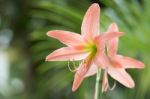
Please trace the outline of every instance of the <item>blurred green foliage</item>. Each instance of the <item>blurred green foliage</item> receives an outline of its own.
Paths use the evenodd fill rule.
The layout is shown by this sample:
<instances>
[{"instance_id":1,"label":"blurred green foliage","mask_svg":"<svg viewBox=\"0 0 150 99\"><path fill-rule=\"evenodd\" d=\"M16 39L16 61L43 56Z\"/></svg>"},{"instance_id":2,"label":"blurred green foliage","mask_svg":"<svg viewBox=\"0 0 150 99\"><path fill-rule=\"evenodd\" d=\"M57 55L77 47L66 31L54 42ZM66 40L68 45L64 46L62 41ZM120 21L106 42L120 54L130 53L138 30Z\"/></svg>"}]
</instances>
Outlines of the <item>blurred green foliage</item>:
<instances>
[{"instance_id":1,"label":"blurred green foliage","mask_svg":"<svg viewBox=\"0 0 150 99\"><path fill-rule=\"evenodd\" d=\"M74 93L71 90L73 78L74 73L70 72L67 66L67 62L45 62L45 58L48 54L64 45L52 38L47 37L46 34L47 31L55 29L73 31L80 34L80 29L83 17L87 9L92 3L96 2L100 4L101 8L101 20L100 20L102 32L106 31L109 24L115 22L119 25L120 31L125 32L125 36L121 37L120 42L119 49L119 53L124 55L133 57L140 60L144 62L146 67L142 70L127 70L132 76L135 81L136 85L135 89L130 89L126 88L118 83L116 88L112 91L109 91L103 95L104 99L149 99L150 95L150 70L149 62L150 56L150 38L149 40L150 35L149 30L150 32L150 11L149 7L150 3L150 0L21 0L23 1L15 0L8 0L4 1L0 1L0 13L0 30L7 28L11 29L13 31L14 35L12 42L8 49L11 59L11 77L18 77L23 80L25 88L22 92L13 93L14 88L7 97L0 94L0 98L5 99L92 99L94 94L95 80L95 76L85 79L78 91ZM110 79L113 85L114 80Z\"/></svg>"}]
</instances>

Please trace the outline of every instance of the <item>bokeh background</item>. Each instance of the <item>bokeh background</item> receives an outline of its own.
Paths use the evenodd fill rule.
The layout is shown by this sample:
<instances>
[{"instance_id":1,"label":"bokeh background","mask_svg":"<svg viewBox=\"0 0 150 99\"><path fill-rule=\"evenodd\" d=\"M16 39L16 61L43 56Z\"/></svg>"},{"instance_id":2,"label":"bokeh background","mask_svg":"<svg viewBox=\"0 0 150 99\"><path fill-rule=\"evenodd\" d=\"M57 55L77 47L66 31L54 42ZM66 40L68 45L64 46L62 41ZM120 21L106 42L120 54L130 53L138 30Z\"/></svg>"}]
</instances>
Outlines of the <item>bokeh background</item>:
<instances>
[{"instance_id":1,"label":"bokeh background","mask_svg":"<svg viewBox=\"0 0 150 99\"><path fill-rule=\"evenodd\" d=\"M129 89L125 87L118 83L116 87L113 91L109 91L103 94L104 99L150 99L150 34L150 0L0 0L0 99L91 99L93 98L95 83L95 76L90 77L87 79L85 79L78 91L74 93L71 90L73 78L74 73L70 72L67 66L67 62L45 62L45 57L50 53L56 49L65 46L54 39L50 38L46 36L46 31L54 29L61 29L75 32L80 33L80 28L83 17L87 9L92 3L96 2L100 4L101 8L101 30L102 32L106 31L109 24L115 22L119 25L120 31L124 31L126 35L120 38L119 53L128 56L141 60L145 63L146 68L141 70L135 70L133 69L127 70L132 76L135 81L136 85L135 89ZM114 79L113 81L110 77L111 85L113 85Z\"/></svg>"}]
</instances>

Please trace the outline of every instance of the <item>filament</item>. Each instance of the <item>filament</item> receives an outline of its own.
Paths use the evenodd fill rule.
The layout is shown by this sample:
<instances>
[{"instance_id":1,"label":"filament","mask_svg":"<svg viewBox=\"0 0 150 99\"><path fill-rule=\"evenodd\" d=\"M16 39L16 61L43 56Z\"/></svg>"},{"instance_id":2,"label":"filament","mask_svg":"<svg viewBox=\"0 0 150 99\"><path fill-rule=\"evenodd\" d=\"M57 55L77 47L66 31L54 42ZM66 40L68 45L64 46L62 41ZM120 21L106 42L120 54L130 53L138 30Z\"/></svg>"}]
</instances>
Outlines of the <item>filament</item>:
<instances>
[{"instance_id":1,"label":"filament","mask_svg":"<svg viewBox=\"0 0 150 99\"><path fill-rule=\"evenodd\" d=\"M73 70L70 66L70 61L68 61L68 69L72 72L76 72L77 68L75 67L75 63L73 61L74 68Z\"/></svg>"},{"instance_id":2,"label":"filament","mask_svg":"<svg viewBox=\"0 0 150 99\"><path fill-rule=\"evenodd\" d=\"M116 86L116 82L114 82L114 84L111 88L109 84L108 88L110 91L114 90Z\"/></svg>"}]
</instances>

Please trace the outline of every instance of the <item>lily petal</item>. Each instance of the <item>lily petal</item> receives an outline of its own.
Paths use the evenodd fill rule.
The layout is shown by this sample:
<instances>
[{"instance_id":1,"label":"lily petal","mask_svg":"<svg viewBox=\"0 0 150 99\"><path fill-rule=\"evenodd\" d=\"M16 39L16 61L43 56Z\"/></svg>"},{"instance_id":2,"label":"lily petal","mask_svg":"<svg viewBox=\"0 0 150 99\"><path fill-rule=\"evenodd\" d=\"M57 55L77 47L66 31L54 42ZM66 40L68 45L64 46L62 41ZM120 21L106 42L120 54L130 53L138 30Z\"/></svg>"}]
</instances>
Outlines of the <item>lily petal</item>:
<instances>
[{"instance_id":1,"label":"lily petal","mask_svg":"<svg viewBox=\"0 0 150 99\"><path fill-rule=\"evenodd\" d=\"M108 78L107 73L105 70L102 81L102 92L106 92L109 86L108 82Z\"/></svg>"},{"instance_id":2,"label":"lily petal","mask_svg":"<svg viewBox=\"0 0 150 99\"><path fill-rule=\"evenodd\" d=\"M93 63L91 59L92 58L87 57L89 58L85 58L87 59L83 61L82 62L77 70L77 72L75 74L74 80L73 84L72 91L76 91L82 82L91 65Z\"/></svg>"},{"instance_id":3,"label":"lily petal","mask_svg":"<svg viewBox=\"0 0 150 99\"><path fill-rule=\"evenodd\" d=\"M112 23L112 25L111 23L107 31L108 32L118 32L119 31L118 27L116 23Z\"/></svg>"},{"instance_id":4,"label":"lily petal","mask_svg":"<svg viewBox=\"0 0 150 99\"><path fill-rule=\"evenodd\" d=\"M120 55L116 55L118 56L114 56L116 57L114 58L117 62L121 64L123 68L140 68L138 69L144 68L144 63L141 62L135 59L128 57L127 57Z\"/></svg>"},{"instance_id":5,"label":"lily petal","mask_svg":"<svg viewBox=\"0 0 150 99\"><path fill-rule=\"evenodd\" d=\"M126 69L122 69L114 68L110 67L108 70L109 75L116 80L125 86L129 88L133 88L135 85L134 81L133 80L129 74L124 70Z\"/></svg>"},{"instance_id":6,"label":"lily petal","mask_svg":"<svg viewBox=\"0 0 150 99\"><path fill-rule=\"evenodd\" d=\"M95 3L91 5L85 15L83 21L81 28L82 34L85 38L90 39L92 39L98 35L99 35L100 31L99 28L99 24L100 20L99 22L100 12L100 8L98 4L96 3Z\"/></svg>"},{"instance_id":7,"label":"lily petal","mask_svg":"<svg viewBox=\"0 0 150 99\"><path fill-rule=\"evenodd\" d=\"M94 40L95 43L97 47L97 52L94 58L94 64L100 67L101 68L105 68L109 66L110 66L110 62L109 62L108 58L105 53L105 44L102 39L102 36L97 36Z\"/></svg>"},{"instance_id":8,"label":"lily petal","mask_svg":"<svg viewBox=\"0 0 150 99\"><path fill-rule=\"evenodd\" d=\"M69 46L73 46L80 45L84 43L84 40L82 36L76 33L71 32L67 31L58 30L55 30L47 32L47 35L54 38L59 40L61 42Z\"/></svg>"},{"instance_id":9,"label":"lily petal","mask_svg":"<svg viewBox=\"0 0 150 99\"><path fill-rule=\"evenodd\" d=\"M110 58L114 60L111 60L111 65L112 63L113 68L125 68L120 64L121 63L117 61L112 58Z\"/></svg>"},{"instance_id":10,"label":"lily petal","mask_svg":"<svg viewBox=\"0 0 150 99\"><path fill-rule=\"evenodd\" d=\"M120 36L124 35L124 33L122 32L107 32L103 33L102 37L101 37L103 41L104 42L108 42L108 41Z\"/></svg>"},{"instance_id":11,"label":"lily petal","mask_svg":"<svg viewBox=\"0 0 150 99\"><path fill-rule=\"evenodd\" d=\"M61 61L76 60L80 60L86 58L88 55L88 53L83 50L77 50L76 48L68 47L64 47L62 48L61 48L53 52L46 57L46 61Z\"/></svg>"},{"instance_id":12,"label":"lily petal","mask_svg":"<svg viewBox=\"0 0 150 99\"><path fill-rule=\"evenodd\" d=\"M117 52L118 46L118 42L119 38L117 37L114 38L108 41L107 45L108 49L108 54L110 57L115 55ZM108 33L115 32L119 32L119 31L118 27L116 23L112 23L109 27L107 31Z\"/></svg>"},{"instance_id":13,"label":"lily petal","mask_svg":"<svg viewBox=\"0 0 150 99\"><path fill-rule=\"evenodd\" d=\"M104 68L105 69L107 67L111 66L109 61L106 55L105 54L105 53L98 52L95 57L94 60L94 64L100 67L100 68Z\"/></svg>"},{"instance_id":14,"label":"lily petal","mask_svg":"<svg viewBox=\"0 0 150 99\"><path fill-rule=\"evenodd\" d=\"M97 72L97 66L94 64L92 64L86 74L85 77L87 77L95 75Z\"/></svg>"}]
</instances>

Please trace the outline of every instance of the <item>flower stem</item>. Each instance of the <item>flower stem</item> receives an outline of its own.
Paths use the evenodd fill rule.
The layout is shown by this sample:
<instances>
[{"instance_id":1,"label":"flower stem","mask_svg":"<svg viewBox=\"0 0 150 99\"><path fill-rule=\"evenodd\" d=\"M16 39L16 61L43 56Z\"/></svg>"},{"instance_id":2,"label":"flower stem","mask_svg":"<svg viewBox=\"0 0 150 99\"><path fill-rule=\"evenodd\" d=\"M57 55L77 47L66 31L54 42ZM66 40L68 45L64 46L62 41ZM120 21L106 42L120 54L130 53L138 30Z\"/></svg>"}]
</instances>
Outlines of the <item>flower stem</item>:
<instances>
[{"instance_id":1,"label":"flower stem","mask_svg":"<svg viewBox=\"0 0 150 99\"><path fill-rule=\"evenodd\" d=\"M100 84L101 74L101 69L98 68L97 71L96 81L96 85L95 88L96 86L95 91L95 99L102 99L102 90L100 89L102 89Z\"/></svg>"}]
</instances>

